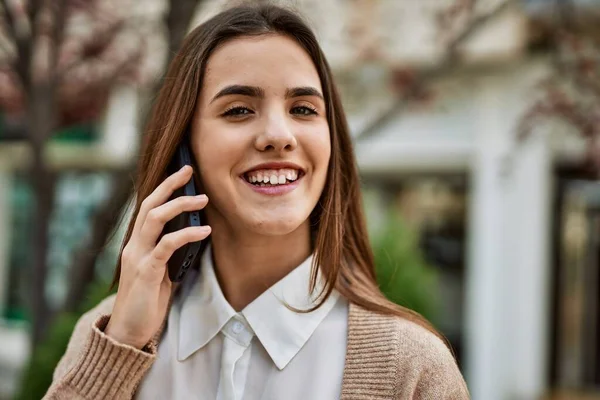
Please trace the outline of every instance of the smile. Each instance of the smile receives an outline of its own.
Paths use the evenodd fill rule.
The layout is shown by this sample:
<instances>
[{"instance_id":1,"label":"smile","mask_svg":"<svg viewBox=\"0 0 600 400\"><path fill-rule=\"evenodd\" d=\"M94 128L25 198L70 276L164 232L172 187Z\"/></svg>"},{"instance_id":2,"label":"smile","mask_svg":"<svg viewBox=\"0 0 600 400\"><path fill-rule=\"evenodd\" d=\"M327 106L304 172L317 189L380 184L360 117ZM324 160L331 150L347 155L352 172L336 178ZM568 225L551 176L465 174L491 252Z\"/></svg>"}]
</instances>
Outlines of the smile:
<instances>
[{"instance_id":1,"label":"smile","mask_svg":"<svg viewBox=\"0 0 600 400\"><path fill-rule=\"evenodd\" d=\"M292 163L266 163L261 165L257 165L240 176L240 180L246 184L253 191L261 195L272 196L282 196L295 190L301 183L306 173L300 166Z\"/></svg>"},{"instance_id":2,"label":"smile","mask_svg":"<svg viewBox=\"0 0 600 400\"><path fill-rule=\"evenodd\" d=\"M263 187L264 186L276 186L289 184L296 181L302 177L303 173L301 170L289 168L283 169L270 169L254 170L244 174L243 177L247 182L255 186Z\"/></svg>"}]
</instances>

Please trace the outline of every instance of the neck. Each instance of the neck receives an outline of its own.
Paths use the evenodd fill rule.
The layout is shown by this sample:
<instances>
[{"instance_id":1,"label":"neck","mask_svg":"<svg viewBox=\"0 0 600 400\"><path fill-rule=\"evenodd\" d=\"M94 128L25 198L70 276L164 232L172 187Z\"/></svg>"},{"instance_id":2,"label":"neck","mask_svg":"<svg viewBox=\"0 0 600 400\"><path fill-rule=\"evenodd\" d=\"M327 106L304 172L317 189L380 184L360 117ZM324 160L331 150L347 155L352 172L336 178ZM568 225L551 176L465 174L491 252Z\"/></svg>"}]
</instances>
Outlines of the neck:
<instances>
[{"instance_id":1,"label":"neck","mask_svg":"<svg viewBox=\"0 0 600 400\"><path fill-rule=\"evenodd\" d=\"M274 284L284 277L303 262L311 254L309 225L307 221L294 231L286 235L278 236L262 236L255 234L236 235L226 229L214 229L211 235L211 243L216 274L225 297L236 311L240 311Z\"/></svg>"}]
</instances>

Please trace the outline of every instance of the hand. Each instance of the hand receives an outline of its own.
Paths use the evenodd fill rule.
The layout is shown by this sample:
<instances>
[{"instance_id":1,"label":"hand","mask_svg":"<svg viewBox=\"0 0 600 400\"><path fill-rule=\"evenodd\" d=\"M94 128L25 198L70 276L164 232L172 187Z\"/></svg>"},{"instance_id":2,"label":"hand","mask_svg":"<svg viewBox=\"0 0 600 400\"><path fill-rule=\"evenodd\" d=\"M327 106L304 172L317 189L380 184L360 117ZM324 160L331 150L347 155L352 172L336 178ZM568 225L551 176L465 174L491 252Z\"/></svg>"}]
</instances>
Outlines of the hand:
<instances>
[{"instance_id":1,"label":"hand","mask_svg":"<svg viewBox=\"0 0 600 400\"><path fill-rule=\"evenodd\" d=\"M205 195L193 196L182 196L168 201L174 191L183 186L191 179L193 169L189 166L184 166L181 170L170 176L155 189L142 203L136 219L131 237L122 252L120 278L119 286L111 318L104 333L119 342L141 349L149 342L159 329L166 315L171 291L172 283L168 276L167 262L177 249L188 243L203 240L211 233L210 226L190 227L166 234L158 241L166 223L184 211L200 210L207 205L208 199Z\"/></svg>"}]
</instances>

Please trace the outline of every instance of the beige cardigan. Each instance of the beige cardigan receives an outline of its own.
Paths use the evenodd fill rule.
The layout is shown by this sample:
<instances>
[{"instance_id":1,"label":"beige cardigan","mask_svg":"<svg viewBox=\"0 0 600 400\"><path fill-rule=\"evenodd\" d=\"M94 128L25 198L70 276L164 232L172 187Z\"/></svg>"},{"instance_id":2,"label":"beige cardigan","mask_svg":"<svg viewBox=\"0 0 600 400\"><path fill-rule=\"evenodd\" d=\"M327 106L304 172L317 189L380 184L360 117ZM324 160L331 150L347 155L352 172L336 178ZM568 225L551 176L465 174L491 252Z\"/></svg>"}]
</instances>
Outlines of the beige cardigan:
<instances>
[{"instance_id":1,"label":"beige cardigan","mask_svg":"<svg viewBox=\"0 0 600 400\"><path fill-rule=\"evenodd\" d=\"M341 400L368 399L436 399L458 400L469 399L467 387L451 353L442 341L430 332L411 322L397 317L380 315L350 303L349 307L347 352L342 387ZM138 385L155 360L160 331L151 343L142 350L118 343L103 333L115 300L114 294L82 316L76 325L65 353L55 369L53 382L44 399L48 400L119 399L131 399Z\"/></svg>"}]
</instances>

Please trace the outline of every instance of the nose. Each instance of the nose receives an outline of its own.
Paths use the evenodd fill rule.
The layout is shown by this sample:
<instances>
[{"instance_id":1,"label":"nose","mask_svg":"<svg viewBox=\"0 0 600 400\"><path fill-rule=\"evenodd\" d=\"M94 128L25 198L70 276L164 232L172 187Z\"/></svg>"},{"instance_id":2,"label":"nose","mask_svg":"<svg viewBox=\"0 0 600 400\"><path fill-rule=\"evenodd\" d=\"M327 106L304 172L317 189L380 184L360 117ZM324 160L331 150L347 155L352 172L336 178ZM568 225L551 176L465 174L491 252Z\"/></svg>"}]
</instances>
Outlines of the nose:
<instances>
[{"instance_id":1,"label":"nose","mask_svg":"<svg viewBox=\"0 0 600 400\"><path fill-rule=\"evenodd\" d=\"M297 141L295 136L286 122L284 118L269 118L262 129L260 134L257 135L255 142L256 149L262 152L269 151L281 152L294 150L297 146Z\"/></svg>"}]
</instances>

